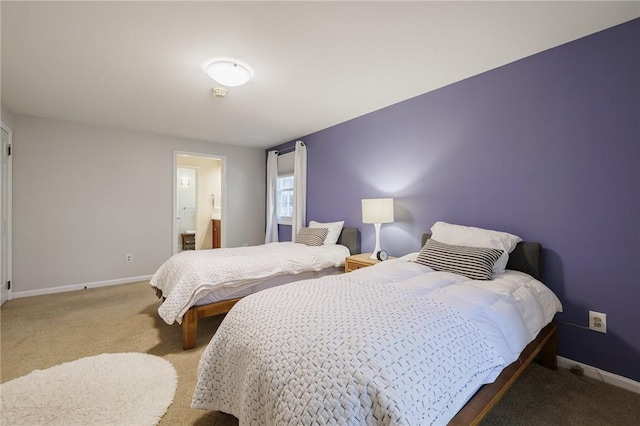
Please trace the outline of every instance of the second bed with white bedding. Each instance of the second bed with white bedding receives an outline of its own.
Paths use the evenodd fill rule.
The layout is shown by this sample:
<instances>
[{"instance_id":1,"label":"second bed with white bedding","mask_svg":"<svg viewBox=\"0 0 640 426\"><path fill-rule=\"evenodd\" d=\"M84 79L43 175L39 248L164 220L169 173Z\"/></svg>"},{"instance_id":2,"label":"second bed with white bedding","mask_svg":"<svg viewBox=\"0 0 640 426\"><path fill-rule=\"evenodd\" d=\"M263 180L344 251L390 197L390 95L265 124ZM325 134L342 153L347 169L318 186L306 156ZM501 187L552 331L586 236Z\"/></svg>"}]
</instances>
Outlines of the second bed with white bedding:
<instances>
[{"instance_id":1,"label":"second bed with white bedding","mask_svg":"<svg viewBox=\"0 0 640 426\"><path fill-rule=\"evenodd\" d=\"M311 246L289 242L279 242L256 246L210 250L186 251L173 256L159 268L150 281L151 286L159 289L165 299L158 309L159 316L168 324L175 322L181 323L183 314L192 306L211 302L212 298L206 299L212 291L218 291L217 298L228 297L247 286L268 278L314 271L318 271L343 265L345 259L350 253L348 248L339 244Z\"/></svg>"}]
</instances>

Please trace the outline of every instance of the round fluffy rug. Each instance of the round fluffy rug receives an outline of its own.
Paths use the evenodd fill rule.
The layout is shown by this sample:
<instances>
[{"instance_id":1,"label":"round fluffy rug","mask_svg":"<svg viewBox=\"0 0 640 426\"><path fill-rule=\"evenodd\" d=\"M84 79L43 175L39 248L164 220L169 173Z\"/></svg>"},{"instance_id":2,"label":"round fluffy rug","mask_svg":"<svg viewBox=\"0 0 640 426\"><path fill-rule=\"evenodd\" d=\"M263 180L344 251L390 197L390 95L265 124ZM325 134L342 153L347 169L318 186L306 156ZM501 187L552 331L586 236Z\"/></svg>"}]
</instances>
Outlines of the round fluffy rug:
<instances>
[{"instance_id":1,"label":"round fluffy rug","mask_svg":"<svg viewBox=\"0 0 640 426\"><path fill-rule=\"evenodd\" d=\"M27 375L0 385L1 404L0 409L0 424L9 425L156 425L174 399L177 383L177 374L172 364L160 357L142 353L116 353L89 357L66 363L44 370L36 370Z\"/></svg>"}]
</instances>

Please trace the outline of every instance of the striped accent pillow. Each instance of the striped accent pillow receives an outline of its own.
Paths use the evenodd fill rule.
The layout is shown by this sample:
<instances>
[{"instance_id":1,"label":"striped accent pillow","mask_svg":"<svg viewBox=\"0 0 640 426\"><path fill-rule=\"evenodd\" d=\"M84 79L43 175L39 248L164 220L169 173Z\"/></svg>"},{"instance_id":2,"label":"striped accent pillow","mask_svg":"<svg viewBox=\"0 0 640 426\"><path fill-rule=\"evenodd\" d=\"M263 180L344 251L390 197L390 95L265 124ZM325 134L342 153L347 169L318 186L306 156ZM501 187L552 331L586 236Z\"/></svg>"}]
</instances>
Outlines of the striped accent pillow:
<instances>
[{"instance_id":1,"label":"striped accent pillow","mask_svg":"<svg viewBox=\"0 0 640 426\"><path fill-rule=\"evenodd\" d=\"M502 256L503 251L499 249L459 246L444 244L430 238L421 250L416 261L416 262L429 267L436 271L443 271L455 273L476 280L491 280L493 265Z\"/></svg>"},{"instance_id":2,"label":"striped accent pillow","mask_svg":"<svg viewBox=\"0 0 640 426\"><path fill-rule=\"evenodd\" d=\"M323 245L323 244L328 232L328 228L309 228L305 227L300 229L296 237L295 243L305 244L309 246L319 246Z\"/></svg>"}]
</instances>

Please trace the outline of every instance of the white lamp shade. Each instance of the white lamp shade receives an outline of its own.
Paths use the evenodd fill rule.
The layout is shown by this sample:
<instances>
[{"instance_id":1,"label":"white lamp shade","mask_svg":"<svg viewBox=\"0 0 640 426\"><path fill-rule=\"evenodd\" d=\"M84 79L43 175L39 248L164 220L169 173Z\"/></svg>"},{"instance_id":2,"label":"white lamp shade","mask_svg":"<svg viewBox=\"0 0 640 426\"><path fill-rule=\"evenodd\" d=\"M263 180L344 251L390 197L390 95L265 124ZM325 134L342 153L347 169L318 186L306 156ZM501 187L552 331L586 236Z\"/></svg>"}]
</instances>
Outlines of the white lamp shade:
<instances>
[{"instance_id":1,"label":"white lamp shade","mask_svg":"<svg viewBox=\"0 0 640 426\"><path fill-rule=\"evenodd\" d=\"M253 69L247 64L232 58L214 58L205 62L202 66L207 75L218 83L228 87L236 87L244 84L251 80L254 75Z\"/></svg>"},{"instance_id":2,"label":"white lamp shade","mask_svg":"<svg viewBox=\"0 0 640 426\"><path fill-rule=\"evenodd\" d=\"M362 222L371 224L382 223L390 223L394 221L394 217L393 198L379 198L377 199L362 199Z\"/></svg>"}]
</instances>

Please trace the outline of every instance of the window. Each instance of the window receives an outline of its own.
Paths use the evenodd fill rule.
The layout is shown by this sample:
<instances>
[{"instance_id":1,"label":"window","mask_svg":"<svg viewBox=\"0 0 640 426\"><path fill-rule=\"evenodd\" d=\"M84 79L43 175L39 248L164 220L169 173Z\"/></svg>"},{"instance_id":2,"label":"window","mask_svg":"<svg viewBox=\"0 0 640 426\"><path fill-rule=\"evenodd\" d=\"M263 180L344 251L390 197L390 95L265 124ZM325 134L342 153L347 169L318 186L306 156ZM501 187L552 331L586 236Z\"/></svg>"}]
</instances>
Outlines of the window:
<instances>
[{"instance_id":1,"label":"window","mask_svg":"<svg viewBox=\"0 0 640 426\"><path fill-rule=\"evenodd\" d=\"M294 175L283 175L277 177L277 208L278 224L288 225L292 225L293 211L294 185Z\"/></svg>"}]
</instances>

